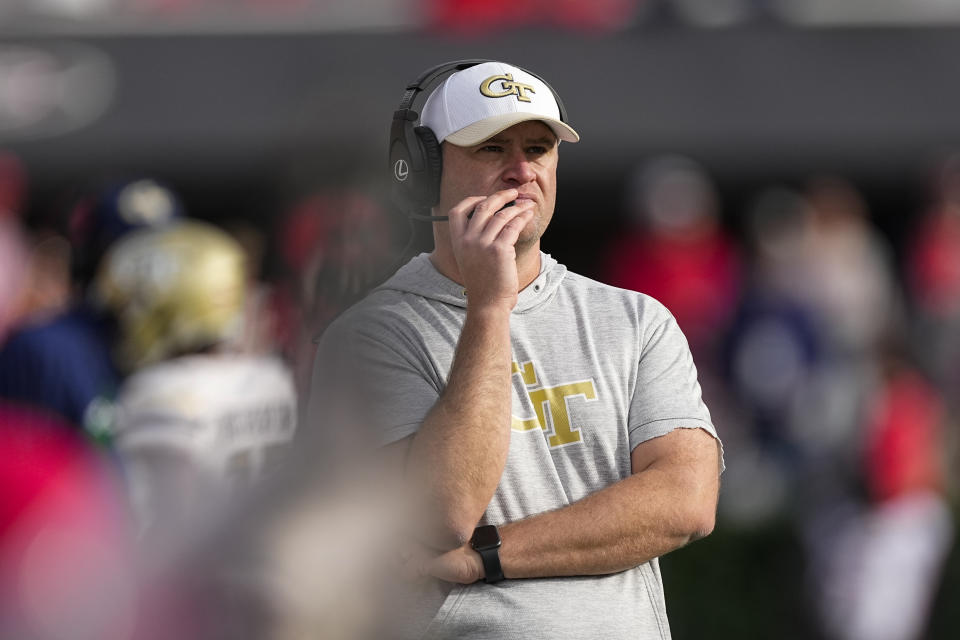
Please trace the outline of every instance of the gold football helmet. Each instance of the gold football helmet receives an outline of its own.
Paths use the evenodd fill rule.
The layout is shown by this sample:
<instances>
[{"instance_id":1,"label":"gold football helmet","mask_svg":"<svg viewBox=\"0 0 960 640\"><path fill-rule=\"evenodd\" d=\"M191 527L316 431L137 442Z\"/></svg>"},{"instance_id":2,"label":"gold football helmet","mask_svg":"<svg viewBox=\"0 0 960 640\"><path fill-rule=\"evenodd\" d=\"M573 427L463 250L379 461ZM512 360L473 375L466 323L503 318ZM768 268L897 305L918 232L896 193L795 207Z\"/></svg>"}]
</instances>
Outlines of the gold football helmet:
<instances>
[{"instance_id":1,"label":"gold football helmet","mask_svg":"<svg viewBox=\"0 0 960 640\"><path fill-rule=\"evenodd\" d=\"M229 340L241 329L246 286L245 257L239 244L224 231L203 222L185 219L169 226L133 232L116 242L104 258L92 289L95 302L113 313L118 325L117 362L123 369L134 369L170 357L204 350Z\"/></svg>"}]
</instances>

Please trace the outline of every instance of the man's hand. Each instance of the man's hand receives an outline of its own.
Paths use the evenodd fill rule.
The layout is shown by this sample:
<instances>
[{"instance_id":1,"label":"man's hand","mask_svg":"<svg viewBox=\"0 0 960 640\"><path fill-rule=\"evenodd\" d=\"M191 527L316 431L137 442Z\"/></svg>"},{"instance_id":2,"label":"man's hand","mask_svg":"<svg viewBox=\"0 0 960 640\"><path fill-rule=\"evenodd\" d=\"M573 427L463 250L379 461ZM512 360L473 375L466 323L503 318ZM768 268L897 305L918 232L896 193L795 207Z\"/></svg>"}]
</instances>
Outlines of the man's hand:
<instances>
[{"instance_id":1,"label":"man's hand","mask_svg":"<svg viewBox=\"0 0 960 640\"><path fill-rule=\"evenodd\" d=\"M486 577L481 555L471 547L469 542L446 552L440 552L420 543L410 542L395 557L394 569L407 581L415 582L428 578L432 578L459 584L471 584Z\"/></svg>"},{"instance_id":2,"label":"man's hand","mask_svg":"<svg viewBox=\"0 0 960 640\"><path fill-rule=\"evenodd\" d=\"M507 189L485 197L469 197L458 203L449 213L451 245L463 283L468 293L468 305L505 304L509 310L515 306L519 289L515 245L521 231L533 216L535 204L532 200L520 199L516 205L503 207L518 197L517 189Z\"/></svg>"},{"instance_id":3,"label":"man's hand","mask_svg":"<svg viewBox=\"0 0 960 640\"><path fill-rule=\"evenodd\" d=\"M432 559L427 565L426 570L427 574L444 581L463 584L470 584L483 578L485 574L480 556L468 543Z\"/></svg>"},{"instance_id":4,"label":"man's hand","mask_svg":"<svg viewBox=\"0 0 960 640\"><path fill-rule=\"evenodd\" d=\"M422 545L413 544L402 551L399 558L400 569L405 578L411 581L421 579L428 576L453 583L470 584L483 578L485 576L481 556L467 543L459 547L439 555L435 552Z\"/></svg>"}]
</instances>

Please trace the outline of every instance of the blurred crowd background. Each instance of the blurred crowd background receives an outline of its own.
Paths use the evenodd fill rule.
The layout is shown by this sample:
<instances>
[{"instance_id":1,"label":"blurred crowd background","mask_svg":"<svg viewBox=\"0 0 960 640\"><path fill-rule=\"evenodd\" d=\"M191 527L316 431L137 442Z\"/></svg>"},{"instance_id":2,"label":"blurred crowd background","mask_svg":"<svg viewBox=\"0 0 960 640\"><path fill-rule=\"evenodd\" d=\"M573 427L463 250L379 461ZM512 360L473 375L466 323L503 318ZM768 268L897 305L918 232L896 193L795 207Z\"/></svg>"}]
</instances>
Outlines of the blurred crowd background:
<instances>
[{"instance_id":1,"label":"blurred crowd background","mask_svg":"<svg viewBox=\"0 0 960 640\"><path fill-rule=\"evenodd\" d=\"M387 197L386 149L390 118L406 83L430 65L457 58L495 57L538 71L557 89L584 141L561 147L558 208L543 248L578 273L657 297L673 312L688 338L727 458L715 533L662 559L673 637L899 640L957 637L960 570L957 525L960 447L960 99L954 79L960 4L941 0L362 0L5 0L0 3L0 500L0 638L66 639L367 637L379 628L390 524L398 506L375 477L325 449L305 413L315 339L333 317L429 242L427 226L409 225Z\"/></svg>"}]
</instances>

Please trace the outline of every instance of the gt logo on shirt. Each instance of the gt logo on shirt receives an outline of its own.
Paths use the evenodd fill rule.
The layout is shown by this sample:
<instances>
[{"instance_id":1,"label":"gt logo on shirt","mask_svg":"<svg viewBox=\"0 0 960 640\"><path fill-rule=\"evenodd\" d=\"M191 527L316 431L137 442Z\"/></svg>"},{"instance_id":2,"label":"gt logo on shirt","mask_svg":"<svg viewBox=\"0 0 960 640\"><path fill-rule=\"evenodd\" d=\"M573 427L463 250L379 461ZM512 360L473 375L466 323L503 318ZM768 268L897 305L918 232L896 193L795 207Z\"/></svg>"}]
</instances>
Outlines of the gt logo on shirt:
<instances>
[{"instance_id":1,"label":"gt logo on shirt","mask_svg":"<svg viewBox=\"0 0 960 640\"><path fill-rule=\"evenodd\" d=\"M551 387L539 386L533 363L528 361L521 366L513 361L512 366L512 374L519 373L527 388L527 393L534 407L535 417L525 418L512 417L511 429L522 432L538 428L551 433L548 438L549 447L557 447L582 442L580 429L571 423L568 402L571 398L582 397L586 400L596 400L596 390L592 380L579 381Z\"/></svg>"}]
</instances>

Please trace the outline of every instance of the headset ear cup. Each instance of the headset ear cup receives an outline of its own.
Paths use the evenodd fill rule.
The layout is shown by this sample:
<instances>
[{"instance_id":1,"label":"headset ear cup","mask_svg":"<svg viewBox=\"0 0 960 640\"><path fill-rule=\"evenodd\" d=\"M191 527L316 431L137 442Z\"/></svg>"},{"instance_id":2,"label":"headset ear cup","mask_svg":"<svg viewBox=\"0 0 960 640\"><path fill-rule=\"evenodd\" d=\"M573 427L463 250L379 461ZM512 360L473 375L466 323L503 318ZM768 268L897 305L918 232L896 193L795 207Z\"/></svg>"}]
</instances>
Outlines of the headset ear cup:
<instances>
[{"instance_id":1,"label":"headset ear cup","mask_svg":"<svg viewBox=\"0 0 960 640\"><path fill-rule=\"evenodd\" d=\"M418 184L418 201L426 208L432 207L438 203L440 198L440 188L442 172L442 153L441 146L432 130L427 127L420 126L414 129L422 148L424 164L423 174Z\"/></svg>"}]
</instances>

